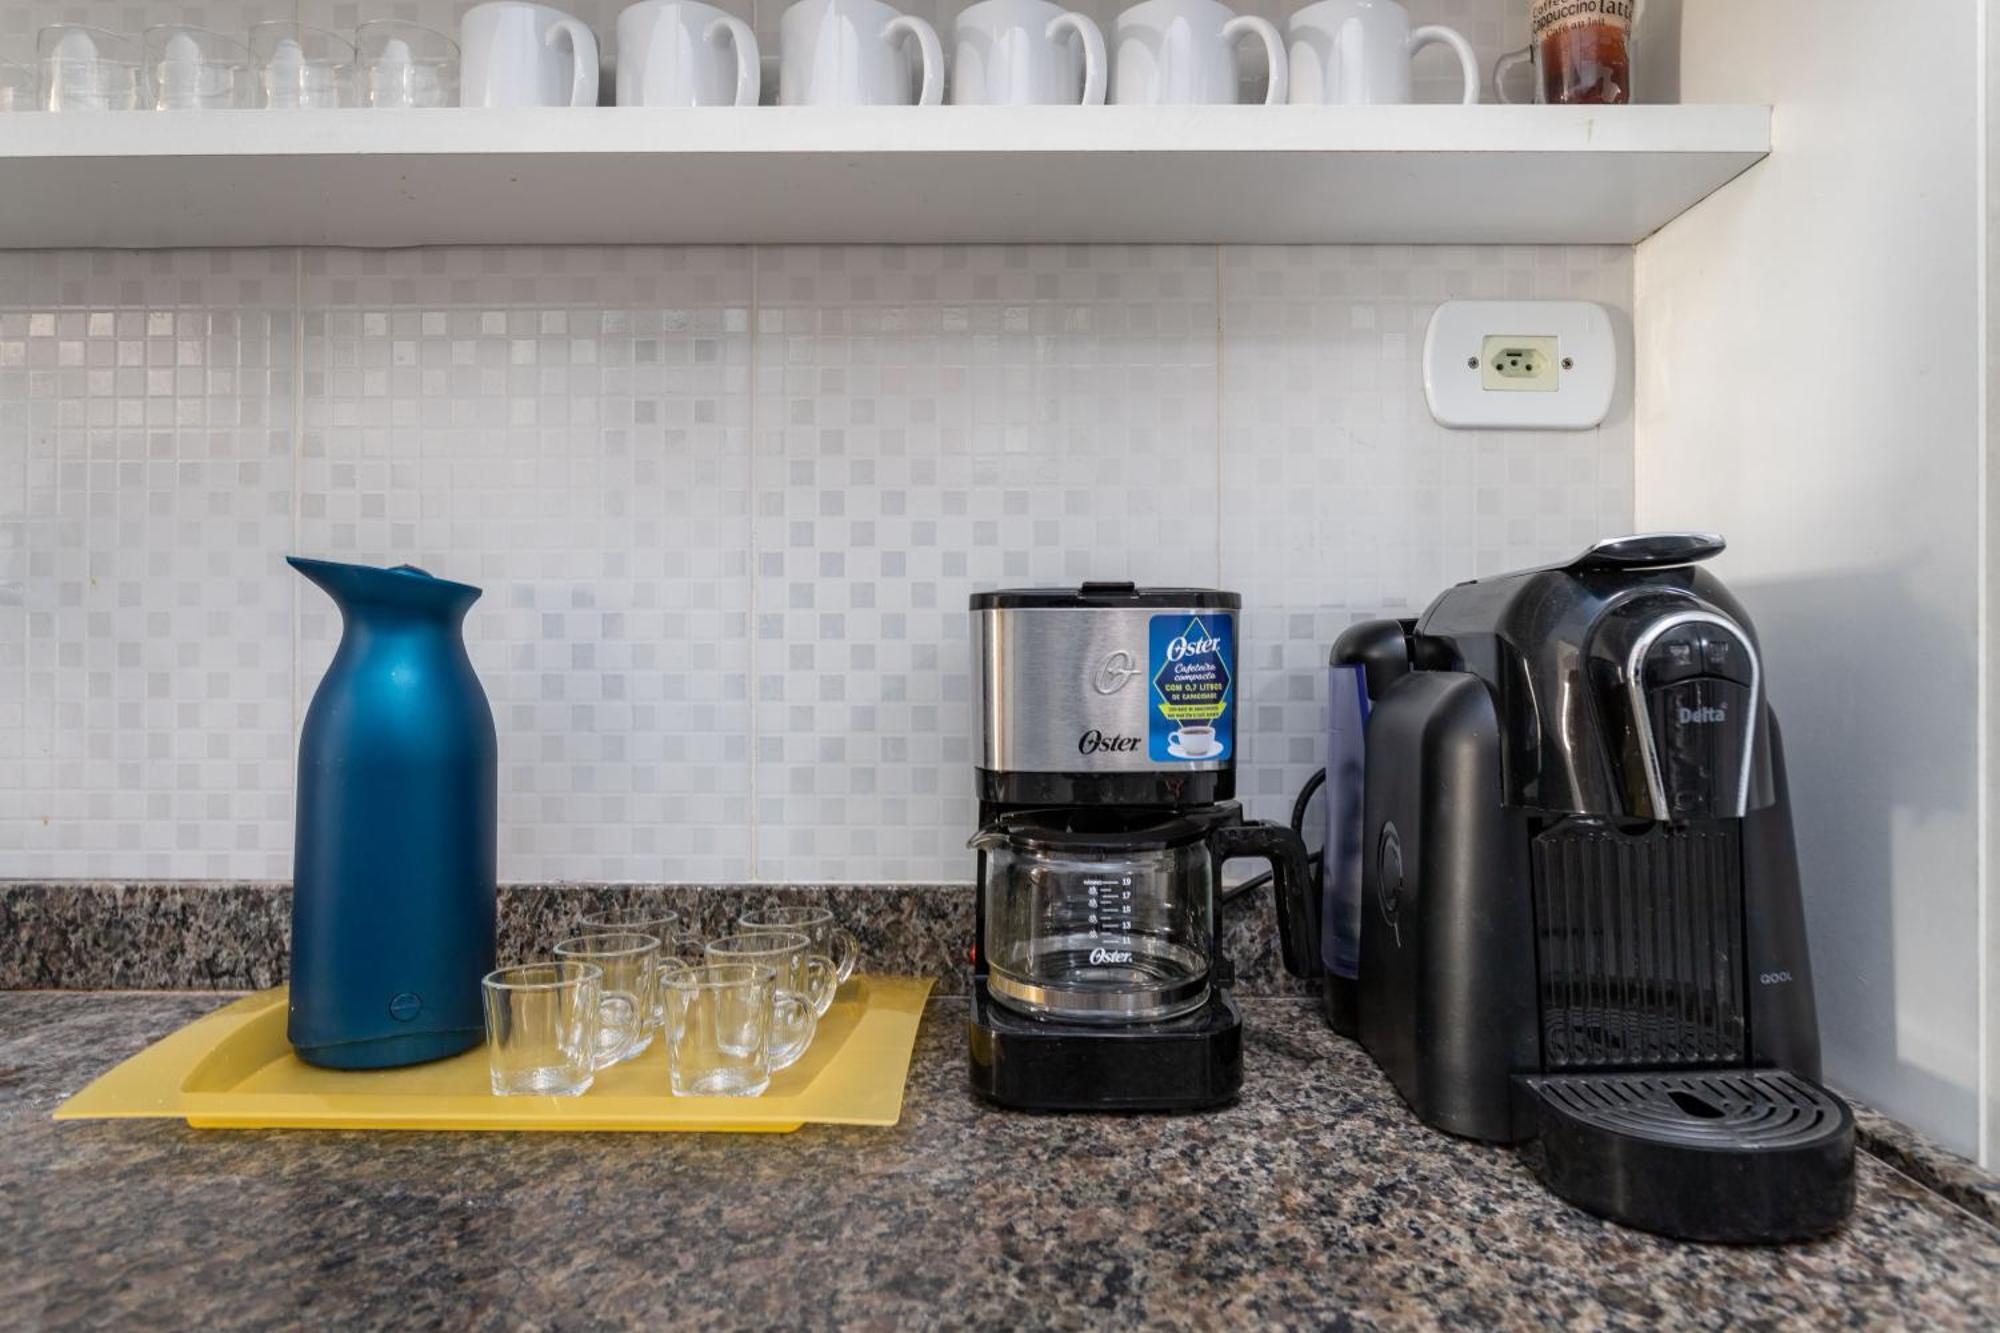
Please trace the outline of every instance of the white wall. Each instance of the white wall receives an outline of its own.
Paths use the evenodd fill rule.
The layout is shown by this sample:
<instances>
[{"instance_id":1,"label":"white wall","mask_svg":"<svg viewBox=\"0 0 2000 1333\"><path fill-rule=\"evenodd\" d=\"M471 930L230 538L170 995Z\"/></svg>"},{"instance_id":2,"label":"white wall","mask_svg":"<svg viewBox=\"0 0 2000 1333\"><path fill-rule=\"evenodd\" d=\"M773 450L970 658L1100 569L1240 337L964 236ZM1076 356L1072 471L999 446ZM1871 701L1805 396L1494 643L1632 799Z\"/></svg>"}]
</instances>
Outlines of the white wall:
<instances>
[{"instance_id":1,"label":"white wall","mask_svg":"<svg viewBox=\"0 0 2000 1333\"><path fill-rule=\"evenodd\" d=\"M1984 1089L1982 1161L2000 1164L2000 874L1995 873L1995 858L2000 855L2000 706L2000 586L2000 534L1994 531L1992 518L2000 513L2000 466L1994 450L2000 447L2000 281L1995 280L2000 271L2000 16L1988 5L1979 12L1984 28L1984 167L1986 335L1982 354L1986 365L1985 426L1986 499L1985 606L1985 777L1984 954L1981 974L1984 985L1985 1046L1981 1081Z\"/></svg>"},{"instance_id":2,"label":"white wall","mask_svg":"<svg viewBox=\"0 0 2000 1333\"><path fill-rule=\"evenodd\" d=\"M1714 527L1732 541L1720 571L1743 596L1764 640L1773 703L1785 725L1829 1080L1969 1154L1980 1148L1982 383L1977 111L1981 61L1976 0L1907 0L1890 8L1869 0L1685 0L1682 83L1685 100L1775 102L1773 156L1639 248L1635 272L1639 364L1636 511L1640 527Z\"/></svg>"}]
</instances>

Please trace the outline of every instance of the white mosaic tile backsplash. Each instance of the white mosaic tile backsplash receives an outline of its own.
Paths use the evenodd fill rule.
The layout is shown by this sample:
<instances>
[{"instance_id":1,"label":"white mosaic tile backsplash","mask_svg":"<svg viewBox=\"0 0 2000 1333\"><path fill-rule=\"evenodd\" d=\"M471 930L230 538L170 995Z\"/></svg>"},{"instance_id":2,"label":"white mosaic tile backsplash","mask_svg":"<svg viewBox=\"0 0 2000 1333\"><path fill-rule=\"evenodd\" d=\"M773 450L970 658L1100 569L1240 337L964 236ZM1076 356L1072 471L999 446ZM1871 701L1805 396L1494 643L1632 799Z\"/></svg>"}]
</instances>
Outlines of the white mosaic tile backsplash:
<instances>
[{"instance_id":1,"label":"white mosaic tile backsplash","mask_svg":"<svg viewBox=\"0 0 2000 1333\"><path fill-rule=\"evenodd\" d=\"M1245 791L1255 812L1278 817L1318 760L1324 648L1352 618L1415 610L1449 580L1559 555L1631 522L1630 405L1597 433L1447 433L1425 413L1417 364L1428 311L1446 296L1585 298L1629 308L1626 248L858 247L766 249L490 249L0 254L0 877L286 877L294 732L339 630L331 604L282 565L285 552L420 565L485 587L467 632L502 738L502 874L509 879L895 881L963 878L971 807L965 601L973 588L1105 578L1220 584L1244 594Z\"/></svg>"}]
</instances>

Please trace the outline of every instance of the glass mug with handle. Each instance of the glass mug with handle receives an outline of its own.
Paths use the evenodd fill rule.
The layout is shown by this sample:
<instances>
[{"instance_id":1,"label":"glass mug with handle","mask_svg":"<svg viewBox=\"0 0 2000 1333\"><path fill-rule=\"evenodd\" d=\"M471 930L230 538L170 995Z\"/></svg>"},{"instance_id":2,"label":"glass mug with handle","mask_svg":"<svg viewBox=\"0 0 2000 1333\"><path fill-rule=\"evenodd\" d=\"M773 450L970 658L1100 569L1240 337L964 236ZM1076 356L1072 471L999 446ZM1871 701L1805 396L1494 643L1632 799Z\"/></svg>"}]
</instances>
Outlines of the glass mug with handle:
<instances>
[{"instance_id":1,"label":"glass mug with handle","mask_svg":"<svg viewBox=\"0 0 2000 1333\"><path fill-rule=\"evenodd\" d=\"M758 1096L767 1089L773 1068L771 1055L777 979L775 968L752 963L725 963L688 967L664 975L668 1017L665 1030L671 1090L675 1096Z\"/></svg>"},{"instance_id":2,"label":"glass mug with handle","mask_svg":"<svg viewBox=\"0 0 2000 1333\"><path fill-rule=\"evenodd\" d=\"M950 102L955 105L1103 104L1106 94L1108 60L1102 32L1088 17L1043 0L980 0L960 13L955 23L955 51Z\"/></svg>"},{"instance_id":3,"label":"glass mug with handle","mask_svg":"<svg viewBox=\"0 0 2000 1333\"><path fill-rule=\"evenodd\" d=\"M830 958L835 963L837 983L844 984L854 973L858 960L858 940L852 932L839 926L832 912L824 908L804 905L790 906L775 905L743 913L738 920L738 932L746 934L782 933L794 932L806 934L811 942L811 952Z\"/></svg>"},{"instance_id":4,"label":"glass mug with handle","mask_svg":"<svg viewBox=\"0 0 2000 1333\"><path fill-rule=\"evenodd\" d=\"M1289 21L1289 99L1292 104L1406 104L1412 100L1412 57L1431 43L1446 46L1456 54L1462 74L1461 104L1476 105L1480 97L1480 75L1476 54L1461 33L1440 25L1411 26L1407 11L1395 0L1321 0L1294 13Z\"/></svg>"},{"instance_id":5,"label":"glass mug with handle","mask_svg":"<svg viewBox=\"0 0 2000 1333\"><path fill-rule=\"evenodd\" d=\"M1533 72L1533 102L1540 104L1626 104L1633 101L1631 44L1633 26L1640 0L1601 0L1591 5L1578 5L1572 0L1530 0L1530 45L1500 57L1493 69L1494 94L1503 104L1517 101L1506 90L1507 75L1525 63Z\"/></svg>"},{"instance_id":6,"label":"glass mug with handle","mask_svg":"<svg viewBox=\"0 0 2000 1333\"><path fill-rule=\"evenodd\" d=\"M628 933L578 936L558 943L553 951L559 960L591 964L602 971L601 1011L597 1045L596 1066L600 1070L636 1057L648 1049L661 1022L654 1003L659 974L660 941L651 935Z\"/></svg>"},{"instance_id":7,"label":"glass mug with handle","mask_svg":"<svg viewBox=\"0 0 2000 1333\"><path fill-rule=\"evenodd\" d=\"M1238 102L1240 89L1234 48L1239 39L1253 35L1262 43L1269 75L1265 105L1283 104L1288 98L1288 66L1282 38L1273 24L1258 16L1238 15L1217 0L1147 0L1121 13L1115 22L1111 101L1117 104L1226 104Z\"/></svg>"},{"instance_id":8,"label":"glass mug with handle","mask_svg":"<svg viewBox=\"0 0 2000 1333\"><path fill-rule=\"evenodd\" d=\"M603 971L593 964L571 961L534 963L498 969L482 979L491 1092L495 1095L576 1096L590 1088L597 1068Z\"/></svg>"},{"instance_id":9,"label":"glass mug with handle","mask_svg":"<svg viewBox=\"0 0 2000 1333\"><path fill-rule=\"evenodd\" d=\"M789 1067L805 1054L816 1032L817 1019L828 1009L838 985L833 960L809 952L812 943L802 932L728 935L705 946L710 964L751 964L773 968L777 980L771 1034L771 1066L774 1071Z\"/></svg>"},{"instance_id":10,"label":"glass mug with handle","mask_svg":"<svg viewBox=\"0 0 2000 1333\"><path fill-rule=\"evenodd\" d=\"M577 936L632 934L651 936L660 942L659 967L700 960L702 943L699 936L682 928L683 919L680 913L666 907L642 905L607 908L583 914L573 934ZM655 986L652 1025L656 1030L665 1019L665 995Z\"/></svg>"},{"instance_id":11,"label":"glass mug with handle","mask_svg":"<svg viewBox=\"0 0 2000 1333\"><path fill-rule=\"evenodd\" d=\"M661 941L663 957L677 957L689 961L698 961L701 955L702 940L699 934L685 927L686 920L682 913L669 908L642 904L593 910L582 915L572 935L635 933L650 935Z\"/></svg>"}]
</instances>

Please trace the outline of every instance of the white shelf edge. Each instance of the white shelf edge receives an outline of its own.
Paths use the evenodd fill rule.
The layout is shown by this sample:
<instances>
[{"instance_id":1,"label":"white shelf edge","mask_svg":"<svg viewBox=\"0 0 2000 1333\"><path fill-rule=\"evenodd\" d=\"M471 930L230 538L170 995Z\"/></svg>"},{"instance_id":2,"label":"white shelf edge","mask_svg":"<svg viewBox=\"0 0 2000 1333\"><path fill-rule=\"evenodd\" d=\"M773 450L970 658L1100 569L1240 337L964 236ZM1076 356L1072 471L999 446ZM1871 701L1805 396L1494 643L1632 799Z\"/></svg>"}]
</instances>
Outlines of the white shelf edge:
<instances>
[{"instance_id":1,"label":"white shelf edge","mask_svg":"<svg viewBox=\"0 0 2000 1333\"><path fill-rule=\"evenodd\" d=\"M1223 107L597 109L170 113L18 113L0 117L0 248L753 243L1179 243L1632 244L1651 234L1770 152L1771 109L1757 106L1527 107Z\"/></svg>"},{"instance_id":2,"label":"white shelf edge","mask_svg":"<svg viewBox=\"0 0 2000 1333\"><path fill-rule=\"evenodd\" d=\"M1771 108L1745 105L1573 107L1411 105L1346 107L1242 106L1075 107L635 108L162 113L15 113L0 118L0 160L32 158L516 154L532 155L886 153L1454 153L1768 153Z\"/></svg>"}]
</instances>

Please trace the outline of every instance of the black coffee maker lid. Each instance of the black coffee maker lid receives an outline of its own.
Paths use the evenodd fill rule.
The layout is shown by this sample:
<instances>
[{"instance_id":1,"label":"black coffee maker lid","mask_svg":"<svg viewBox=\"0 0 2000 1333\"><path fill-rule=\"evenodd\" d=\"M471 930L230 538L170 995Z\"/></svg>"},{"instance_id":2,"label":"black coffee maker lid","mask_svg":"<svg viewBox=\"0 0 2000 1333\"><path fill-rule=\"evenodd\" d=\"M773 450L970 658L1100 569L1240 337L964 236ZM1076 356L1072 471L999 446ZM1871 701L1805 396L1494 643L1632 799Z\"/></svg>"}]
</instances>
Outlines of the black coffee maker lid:
<instances>
[{"instance_id":1,"label":"black coffee maker lid","mask_svg":"<svg viewBox=\"0 0 2000 1333\"><path fill-rule=\"evenodd\" d=\"M971 611L1030 607L1111 609L1154 607L1235 610L1241 607L1241 597L1237 593L1213 589L1189 588L1142 588L1132 582L1086 582L1075 588L1032 588L999 590L974 593L970 598Z\"/></svg>"},{"instance_id":2,"label":"black coffee maker lid","mask_svg":"<svg viewBox=\"0 0 2000 1333\"><path fill-rule=\"evenodd\" d=\"M1219 825L1238 822L1241 811L1237 802L1220 802L1194 811L1170 811L1108 807L1058 807L1014 812L997 818L988 828L1006 837L1014 845L1038 851L1080 851L1114 853L1159 851L1203 840Z\"/></svg>"}]
</instances>

